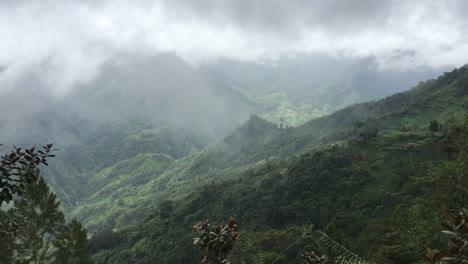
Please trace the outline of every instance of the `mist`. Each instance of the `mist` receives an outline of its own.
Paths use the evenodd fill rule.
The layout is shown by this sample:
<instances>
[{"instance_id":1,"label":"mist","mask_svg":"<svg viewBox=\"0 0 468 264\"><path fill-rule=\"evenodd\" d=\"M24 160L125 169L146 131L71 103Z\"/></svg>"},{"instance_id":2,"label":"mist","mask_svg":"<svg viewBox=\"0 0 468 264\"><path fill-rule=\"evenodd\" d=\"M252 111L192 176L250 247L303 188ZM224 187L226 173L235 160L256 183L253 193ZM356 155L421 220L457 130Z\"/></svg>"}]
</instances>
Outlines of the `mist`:
<instances>
[{"instance_id":1,"label":"mist","mask_svg":"<svg viewBox=\"0 0 468 264\"><path fill-rule=\"evenodd\" d=\"M88 83L78 87L68 96L64 100L71 110L84 115L89 118L107 118L111 119L128 118L138 118L150 121L171 121L175 123L191 125L198 124L208 126L215 123L221 126L232 115L234 110L243 108L222 94L223 87L216 86L213 79L187 64L180 58L173 54L161 54L147 57L137 56L120 56L108 61L101 66L99 75Z\"/></svg>"},{"instance_id":2,"label":"mist","mask_svg":"<svg viewBox=\"0 0 468 264\"><path fill-rule=\"evenodd\" d=\"M58 96L51 94L50 90L42 85L37 74L27 75L17 83L18 88L1 92L0 111L10 114L1 116L2 129L1 133L3 138L17 140L30 138L29 132L41 136L43 140L61 140L53 135L57 128L62 121L75 122L85 120L96 125L108 123L118 123L137 120L151 124L166 123L183 128L205 129L220 134L225 133L247 117L251 110L247 103L229 98L228 88L216 82L213 77L187 64L179 57L170 52L151 56L129 55L120 55L103 63L100 67L97 75L88 81L72 87L66 95Z\"/></svg>"},{"instance_id":3,"label":"mist","mask_svg":"<svg viewBox=\"0 0 468 264\"><path fill-rule=\"evenodd\" d=\"M465 17L468 6L465 1L456 0L430 3L426 1L374 1L364 0L342 1L274 1L230 0L221 2L209 0L189 1L184 0L170 1L72 1L45 0L41 1L27 1L1 2L0 7L0 30L3 40L0 45L0 91L17 89L19 81L32 72L40 76L40 80L55 96L65 96L77 85L90 81L98 74L102 64L123 53L150 56L163 52L172 52L193 66L211 64L223 59L257 62L267 59L273 60L288 54L307 54L316 52L345 59L374 57L379 69L403 71L424 67L435 69L460 67L467 56L467 23Z\"/></svg>"},{"instance_id":4,"label":"mist","mask_svg":"<svg viewBox=\"0 0 468 264\"><path fill-rule=\"evenodd\" d=\"M432 78L445 71L463 65L468 55L465 13L468 7L465 1L449 1L445 3L429 3L425 1L375 1L363 0L322 2L318 1L214 1L210 0L190 1L71 1L46 0L39 2L24 1L4 2L0 3L0 31L4 40L0 43L0 102L2 138L28 137L28 131L39 131L36 127L53 126L60 127L61 120L88 120L96 123L137 119L153 123L170 122L181 127L203 127L216 130L218 135L224 134L258 110L258 106L253 97L263 91L281 83L286 90L296 91L295 84L311 94L316 93L316 88L336 85L350 87L349 91L358 91L359 98L349 103L378 98L408 89L423 80ZM54 140L53 133L46 129L41 133Z\"/></svg>"}]
</instances>

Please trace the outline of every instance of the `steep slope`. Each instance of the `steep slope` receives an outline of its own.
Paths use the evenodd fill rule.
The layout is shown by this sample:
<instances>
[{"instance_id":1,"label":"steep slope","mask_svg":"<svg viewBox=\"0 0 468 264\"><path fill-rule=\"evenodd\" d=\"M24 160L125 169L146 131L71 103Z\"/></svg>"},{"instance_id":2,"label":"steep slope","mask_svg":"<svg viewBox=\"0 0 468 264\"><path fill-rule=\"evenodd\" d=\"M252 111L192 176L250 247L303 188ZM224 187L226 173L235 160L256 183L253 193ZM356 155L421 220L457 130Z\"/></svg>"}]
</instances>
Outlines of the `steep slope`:
<instances>
[{"instance_id":1,"label":"steep slope","mask_svg":"<svg viewBox=\"0 0 468 264\"><path fill-rule=\"evenodd\" d=\"M261 236L292 225L314 224L315 228L322 229L343 243L352 242L356 237L360 241L353 249L360 253L378 258L380 263L412 263L417 260L419 252L406 246L379 248L366 252L371 243L368 225L389 217L403 207L418 200L427 191L410 180L415 176L424 177L431 164L439 164L446 159L443 153L438 152L438 142L464 118L468 104L468 67L463 67L434 80L426 82L411 90L382 100L353 106L329 116L314 120L296 129L278 129L254 117L250 121L268 128L263 136L256 134L244 144L253 148L244 150L238 140L228 140L210 148L232 148L237 155L232 155L219 165L223 168L232 161L235 167L262 161L256 168L249 169L230 180L210 184L176 201L168 201L152 210L147 217L138 224L121 230L111 235L115 242L110 248L96 248L95 260L99 263L187 263L196 261L198 254L190 242L192 235L186 228L198 220L209 219L218 223L232 214L247 232L270 231L253 234ZM298 252L285 252L269 243L254 246L266 253L284 254L279 263L290 263L298 260ZM235 138L254 130L258 132L263 131L248 123L230 136ZM197 160L191 165L204 164L216 156L222 160L226 159L218 153ZM434 131L428 129L431 120L436 120L442 125ZM431 233L416 237L420 243ZM264 159L270 157L282 158L265 163ZM245 250L249 242L245 241L240 248ZM406 241L395 239L391 243L401 243ZM245 151L251 159L241 155ZM382 236L393 236L389 231ZM294 153L295 157L284 158ZM97 239L106 239L98 234ZM232 256L239 259L242 255Z\"/></svg>"},{"instance_id":2,"label":"steep slope","mask_svg":"<svg viewBox=\"0 0 468 264\"><path fill-rule=\"evenodd\" d=\"M136 55L121 55L105 63L93 79L74 88L68 93L64 93L62 98L55 98L49 90L35 83L33 76L25 81L24 88L19 85L13 92L2 94L0 106L1 112L10 114L0 116L0 141L8 146L15 145L19 146L52 143L58 148L57 157L43 173L61 200L63 208L70 211L88 195L90 176L123 160L130 159L144 153L159 153L177 159L188 156L199 151L233 128L239 122L247 118L251 108L251 102L236 91L218 83L209 76L186 63L174 54L161 54L153 57L143 57ZM29 105L22 109L17 105Z\"/></svg>"},{"instance_id":3,"label":"steep slope","mask_svg":"<svg viewBox=\"0 0 468 264\"><path fill-rule=\"evenodd\" d=\"M145 185L153 179L162 173L175 162L171 157L160 154L141 154L132 158L121 161L110 167L103 170L94 176L87 186L86 191L83 196L88 198L82 201L80 206L76 213L92 228L97 222L102 227L111 226L120 226L122 222L127 223L140 218L146 214L141 202L146 200L144 196L139 195L137 200L132 200L140 191L137 186ZM107 217L106 211L113 215L112 219ZM88 204L88 199L95 202Z\"/></svg>"},{"instance_id":4,"label":"steep slope","mask_svg":"<svg viewBox=\"0 0 468 264\"><path fill-rule=\"evenodd\" d=\"M86 191L72 215L77 217L87 224L88 229L96 230L104 226L121 227L134 222L142 212L149 211L164 200L179 198L212 182L218 182L236 177L249 168L260 164L265 161L252 162L247 149L254 151L264 145L260 139L269 133L279 132L280 130L277 126L253 116L251 120L242 126L231 135L204 150L183 158L169 161L168 166L162 167L158 164L147 164L146 157L156 154L140 154L135 157L121 161L112 166L95 173L88 173L89 181L85 188ZM235 140L248 136L252 138L237 145ZM132 183L128 186L119 183L123 180ZM119 199L109 199L109 194L113 197L119 197ZM100 218L93 217L99 211ZM115 189L116 182L121 189ZM144 171L139 166L144 166Z\"/></svg>"},{"instance_id":5,"label":"steep slope","mask_svg":"<svg viewBox=\"0 0 468 264\"><path fill-rule=\"evenodd\" d=\"M46 140L54 143L59 148L56 160L51 160L50 166L44 169L43 173L59 196L65 209L70 209L76 207L83 197L89 193L91 184L89 184L90 176L121 161L135 157L141 153L159 153L175 158L180 158L197 152L213 140L213 136L194 130L180 128L163 123L125 122L97 124L93 122L89 123L84 122L79 125L69 124L74 121L66 121L60 123L71 126L63 128L67 133L67 137L62 137Z\"/></svg>"},{"instance_id":6,"label":"steep slope","mask_svg":"<svg viewBox=\"0 0 468 264\"><path fill-rule=\"evenodd\" d=\"M233 132L215 144L200 152L176 161L163 172L155 171L149 181L134 186L135 190L125 198L136 202L128 212L148 211L166 199L177 199L190 192L198 190L208 183L217 182L239 177L248 169L273 161L277 161L315 149L322 149L335 144L343 144L356 139L369 140L379 133L382 147L386 144L394 145L393 141L413 140L409 143L420 144L427 140L425 131L431 120L445 120L443 126L446 130L454 123L461 120L467 104L467 68L464 67L433 80L428 81L408 91L374 102L359 104L339 111L331 115L313 120L297 128L281 128L256 116L251 116L250 120ZM79 218L88 218L91 214L86 210L97 210L103 215L106 224L121 216L115 210L117 201L114 200L112 206L101 207L99 197L104 195L90 193L74 213ZM93 225L88 226L94 229L99 227L101 221L93 221ZM118 226L124 226L131 223L122 221ZM378 153L377 147L372 153Z\"/></svg>"}]
</instances>

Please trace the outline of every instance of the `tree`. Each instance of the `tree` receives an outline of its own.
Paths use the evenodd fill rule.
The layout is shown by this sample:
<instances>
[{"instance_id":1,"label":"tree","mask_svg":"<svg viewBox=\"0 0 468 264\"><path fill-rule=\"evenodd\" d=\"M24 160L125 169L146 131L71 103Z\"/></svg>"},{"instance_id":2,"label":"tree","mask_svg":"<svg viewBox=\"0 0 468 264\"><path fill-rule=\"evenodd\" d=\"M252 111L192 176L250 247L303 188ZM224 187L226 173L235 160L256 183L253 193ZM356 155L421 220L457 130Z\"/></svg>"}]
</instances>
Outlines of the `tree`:
<instances>
[{"instance_id":1,"label":"tree","mask_svg":"<svg viewBox=\"0 0 468 264\"><path fill-rule=\"evenodd\" d=\"M171 200L165 200L161 202L159 206L159 215L161 219L165 219L169 218L172 214L174 209L174 202Z\"/></svg>"},{"instance_id":2,"label":"tree","mask_svg":"<svg viewBox=\"0 0 468 264\"><path fill-rule=\"evenodd\" d=\"M102 250L108 250L114 248L118 246L120 241L121 241L121 238L117 232L114 232L110 229L104 229L94 233L91 239L92 251L93 254L98 252Z\"/></svg>"},{"instance_id":3,"label":"tree","mask_svg":"<svg viewBox=\"0 0 468 264\"><path fill-rule=\"evenodd\" d=\"M81 224L78 220L74 219L68 226L64 226L53 243L56 248L56 250L54 254L56 263L77 264L87 264L92 262L89 257L90 253L90 245L87 239L87 231Z\"/></svg>"},{"instance_id":4,"label":"tree","mask_svg":"<svg viewBox=\"0 0 468 264\"><path fill-rule=\"evenodd\" d=\"M429 126L429 130L433 132L436 132L440 130L440 126L437 120L432 120L431 122L430 120Z\"/></svg>"},{"instance_id":5,"label":"tree","mask_svg":"<svg viewBox=\"0 0 468 264\"><path fill-rule=\"evenodd\" d=\"M369 126L364 129L364 132L362 132L359 134L360 138L361 138L366 142L371 139L377 137L379 130L377 127L373 126Z\"/></svg>"},{"instance_id":6,"label":"tree","mask_svg":"<svg viewBox=\"0 0 468 264\"><path fill-rule=\"evenodd\" d=\"M22 263L32 263L36 264L43 263L49 263L52 259L52 240L56 235L65 222L63 213L59 209L60 203L55 194L50 191L48 186L43 177L36 177L36 180L26 184L23 193L22 199L15 201L15 207L11 209L13 214L20 219L25 220L18 229L16 233L14 249L15 249L17 262ZM36 170L37 175L40 172Z\"/></svg>"}]
</instances>

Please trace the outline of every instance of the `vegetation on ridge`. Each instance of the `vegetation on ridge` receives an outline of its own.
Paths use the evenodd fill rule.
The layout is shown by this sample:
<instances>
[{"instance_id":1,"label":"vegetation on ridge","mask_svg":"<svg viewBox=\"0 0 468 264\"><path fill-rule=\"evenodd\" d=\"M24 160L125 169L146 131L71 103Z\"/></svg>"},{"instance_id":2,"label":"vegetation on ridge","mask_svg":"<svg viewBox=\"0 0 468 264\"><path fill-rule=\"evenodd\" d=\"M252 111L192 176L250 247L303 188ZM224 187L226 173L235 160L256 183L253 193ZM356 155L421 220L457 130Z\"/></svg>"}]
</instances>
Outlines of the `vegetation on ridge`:
<instances>
[{"instance_id":1,"label":"vegetation on ridge","mask_svg":"<svg viewBox=\"0 0 468 264\"><path fill-rule=\"evenodd\" d=\"M295 241L302 235L303 225L314 225L315 229L323 230L339 243L369 260L379 263L418 263L426 246L441 248L446 238L440 232L439 226L442 208L460 209L467 200L449 180L454 168L464 168L463 158L453 159L448 142L455 134L464 135L463 126L456 126L464 119L467 103L468 69L462 68L436 79L421 84L413 90L378 101L357 105L323 118L318 119L297 128L280 128L264 129L271 135L264 137L255 135L260 141L248 141L249 126L256 130L261 129L263 121L254 117L244 126L231 135L239 139L245 134L246 144L234 139L233 150L240 155L209 155L210 151L220 148L225 141L202 154L190 165L199 175L216 158L230 157L227 163L219 163L224 170L223 164L248 164L248 157L252 157L251 164L258 164L225 181L216 181L184 197L168 200L148 212L148 216L137 225L115 230L104 230L96 234L94 245L103 245L103 241L113 240L112 247L96 246L94 258L97 263L153 263L185 263L195 261L198 257L189 243L191 236L184 227L202 219L209 219L214 222L222 221L226 216L233 215L242 228L238 246L232 250L230 261L261 261L256 257L260 252L266 262L278 259L275 263L294 263L301 260L300 251L314 251L313 243L298 243L286 251L282 251L288 240ZM435 119L439 124L437 131L430 125ZM460 179L466 182L466 176L459 174ZM252 154L243 156L245 152Z\"/></svg>"}]
</instances>

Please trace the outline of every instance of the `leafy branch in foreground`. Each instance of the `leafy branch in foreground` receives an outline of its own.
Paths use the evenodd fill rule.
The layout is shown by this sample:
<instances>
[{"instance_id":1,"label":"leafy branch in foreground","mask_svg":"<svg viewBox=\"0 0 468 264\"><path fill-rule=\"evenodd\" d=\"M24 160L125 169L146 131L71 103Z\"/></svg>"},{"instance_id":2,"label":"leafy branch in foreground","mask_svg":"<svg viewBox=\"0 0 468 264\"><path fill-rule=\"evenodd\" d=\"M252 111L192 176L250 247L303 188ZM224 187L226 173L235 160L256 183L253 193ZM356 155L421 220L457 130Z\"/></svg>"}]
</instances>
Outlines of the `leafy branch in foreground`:
<instances>
[{"instance_id":1,"label":"leafy branch in foreground","mask_svg":"<svg viewBox=\"0 0 468 264\"><path fill-rule=\"evenodd\" d=\"M33 147L29 149L25 149L14 147L13 151L0 157L0 207L4 202L8 203L13 200L15 194L16 195L21 196L25 189L25 184L33 182L37 179L36 169L41 164L48 165L47 158L56 156L50 153L54 150L52 150L52 144L48 144L37 150ZM1 147L4 144L0 144Z\"/></svg>"},{"instance_id":2,"label":"leafy branch in foreground","mask_svg":"<svg viewBox=\"0 0 468 264\"><path fill-rule=\"evenodd\" d=\"M219 264L229 264L230 262L226 257L232 249L234 245L234 243L240 236L237 230L237 226L235 223L233 218L231 217L227 224L222 224L218 226L213 226L207 220L200 223L193 225L192 230L199 236L194 240L194 244L199 244L199 250L203 255L200 261L200 264L206 264L210 263Z\"/></svg>"},{"instance_id":3,"label":"leafy branch in foreground","mask_svg":"<svg viewBox=\"0 0 468 264\"><path fill-rule=\"evenodd\" d=\"M444 212L444 217L447 221L441 224L445 228L442 232L446 234L451 236L450 241L450 249L448 252L440 251L435 252L428 248L426 254L422 255L423 259L431 263L445 263L442 261L446 261L446 263L468 263L468 216L462 212L453 215L449 215L448 213Z\"/></svg>"}]
</instances>

